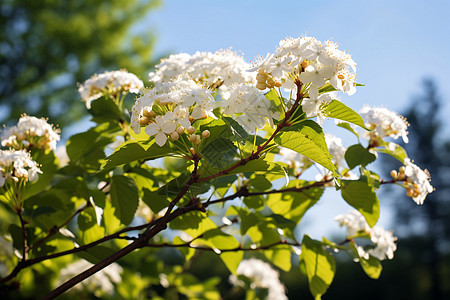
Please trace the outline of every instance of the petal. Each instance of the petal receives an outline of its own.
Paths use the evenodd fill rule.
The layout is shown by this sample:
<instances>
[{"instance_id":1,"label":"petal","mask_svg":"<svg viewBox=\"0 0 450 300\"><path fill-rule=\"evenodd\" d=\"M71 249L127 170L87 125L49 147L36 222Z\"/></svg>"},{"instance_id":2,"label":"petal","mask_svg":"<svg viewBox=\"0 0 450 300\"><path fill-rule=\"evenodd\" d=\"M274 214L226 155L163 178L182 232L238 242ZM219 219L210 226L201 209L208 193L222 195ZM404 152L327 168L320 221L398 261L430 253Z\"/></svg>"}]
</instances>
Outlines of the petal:
<instances>
[{"instance_id":1,"label":"petal","mask_svg":"<svg viewBox=\"0 0 450 300\"><path fill-rule=\"evenodd\" d=\"M164 144L165 144L167 140L167 136L161 131L160 131L156 134L155 141L160 147L164 146Z\"/></svg>"},{"instance_id":2,"label":"petal","mask_svg":"<svg viewBox=\"0 0 450 300\"><path fill-rule=\"evenodd\" d=\"M149 124L147 127L146 127L144 131L146 131L144 132L150 136L153 136L154 135L159 131L161 130L159 130L160 128L154 123Z\"/></svg>"},{"instance_id":3,"label":"petal","mask_svg":"<svg viewBox=\"0 0 450 300\"><path fill-rule=\"evenodd\" d=\"M177 124L178 123L171 121L167 121L169 122L164 122L164 123L161 127L162 131L167 134L169 134L176 130Z\"/></svg>"}]
</instances>

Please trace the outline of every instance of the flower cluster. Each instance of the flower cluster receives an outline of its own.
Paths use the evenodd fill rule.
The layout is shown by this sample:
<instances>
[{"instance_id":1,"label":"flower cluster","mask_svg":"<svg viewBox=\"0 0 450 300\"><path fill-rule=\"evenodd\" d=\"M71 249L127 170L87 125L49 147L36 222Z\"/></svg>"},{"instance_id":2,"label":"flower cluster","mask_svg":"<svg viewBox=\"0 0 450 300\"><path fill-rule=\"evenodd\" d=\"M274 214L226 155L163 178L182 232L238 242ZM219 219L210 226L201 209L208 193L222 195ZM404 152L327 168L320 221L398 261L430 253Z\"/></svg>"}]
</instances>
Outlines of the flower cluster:
<instances>
[{"instance_id":1,"label":"flower cluster","mask_svg":"<svg viewBox=\"0 0 450 300\"><path fill-rule=\"evenodd\" d=\"M411 161L409 158L405 158L404 162L404 166L399 169L399 172L395 171L396 170L391 171L391 176L396 180L404 180L404 185L407 190L407 196L412 198L418 205L422 205L426 197L429 193L433 192L434 189L430 183L430 175L427 170L423 170L413 163Z\"/></svg>"},{"instance_id":2,"label":"flower cluster","mask_svg":"<svg viewBox=\"0 0 450 300\"><path fill-rule=\"evenodd\" d=\"M236 274L244 276L251 280L251 284L250 288L254 289L257 288L264 288L268 290L268 295L266 299L271 300L279 300L288 299L285 294L285 290L279 279L279 275L277 271L273 270L270 265L260 260L251 258L253 259L242 260L237 269ZM230 282L234 285L243 285L235 276L230 276Z\"/></svg>"},{"instance_id":3,"label":"flower cluster","mask_svg":"<svg viewBox=\"0 0 450 300\"><path fill-rule=\"evenodd\" d=\"M368 245L364 247L360 246L357 246L358 255L363 258L368 259L370 255L379 259L380 260L384 260L385 258L392 259L395 251L397 248L395 241L397 240L392 231L387 231L381 227L376 226L371 229L364 217L357 211L351 211L350 213L343 215L339 215L334 218L341 226L346 226L347 230L347 238L352 239L360 235L369 235L373 245Z\"/></svg>"},{"instance_id":4,"label":"flower cluster","mask_svg":"<svg viewBox=\"0 0 450 300\"><path fill-rule=\"evenodd\" d=\"M0 150L0 187L4 186L9 180L17 182L22 178L25 182L30 181L35 181L38 177L38 173L42 173L37 164L31 157L29 153L24 150Z\"/></svg>"},{"instance_id":5,"label":"flower cluster","mask_svg":"<svg viewBox=\"0 0 450 300\"><path fill-rule=\"evenodd\" d=\"M85 289L95 292L96 296L102 296L100 292L105 292L109 294L109 295L113 295L115 290L114 285L119 283L122 281L121 274L123 272L123 268L119 265L117 263L113 263L80 283L73 288L80 290ZM77 275L81 272L93 266L94 265L84 260L80 260L76 262L69 265L65 268L61 270L59 279L58 284L61 284L68 280Z\"/></svg>"},{"instance_id":6,"label":"flower cluster","mask_svg":"<svg viewBox=\"0 0 450 300\"><path fill-rule=\"evenodd\" d=\"M408 136L407 128L409 125L404 117L401 116L396 113L385 108L376 108L368 106L364 106L360 111L361 116L363 117L366 123L367 128L372 130L364 133L363 136L369 140L371 145L376 146L379 144L379 139L386 137L391 137L395 139L401 137L405 143L408 143Z\"/></svg>"},{"instance_id":7,"label":"flower cluster","mask_svg":"<svg viewBox=\"0 0 450 300\"><path fill-rule=\"evenodd\" d=\"M212 95L212 91L200 84L190 79L180 77L175 80L167 82L159 83L155 88L148 91L137 99L132 109L131 125L135 133L140 133L141 126L145 126L145 132L151 136L155 136L155 141L160 147L166 143L168 135L174 140L178 140L180 136L185 133L189 134L191 140L195 143L200 142L200 137L195 134L195 128L191 125L194 120L205 118L209 115L211 115L214 104L214 99Z\"/></svg>"},{"instance_id":8,"label":"flower cluster","mask_svg":"<svg viewBox=\"0 0 450 300\"><path fill-rule=\"evenodd\" d=\"M86 103L86 107L90 109L92 101L106 95L116 95L122 93L139 93L144 86L142 81L135 75L124 70L115 71L105 72L102 74L92 76L92 77L79 86L78 90L82 98Z\"/></svg>"},{"instance_id":9,"label":"flower cluster","mask_svg":"<svg viewBox=\"0 0 450 300\"><path fill-rule=\"evenodd\" d=\"M214 53L208 52L196 52L193 56L185 53L170 55L167 59L163 59L161 63L156 66L157 70L149 74L150 81L155 83L168 81L179 76L185 76L208 87L216 88L220 86L226 88L236 83L250 83L254 82L254 76L247 71L250 67L238 53L228 50L219 50Z\"/></svg>"},{"instance_id":10,"label":"flower cluster","mask_svg":"<svg viewBox=\"0 0 450 300\"><path fill-rule=\"evenodd\" d=\"M39 118L24 115L19 120L17 125L9 128L5 128L1 136L1 146L13 148L17 150L26 148L30 149L35 148L46 150L50 149L54 151L56 148L56 144L60 139L59 130L54 128L52 125L48 124L47 120L43 118Z\"/></svg>"},{"instance_id":11,"label":"flower cluster","mask_svg":"<svg viewBox=\"0 0 450 300\"><path fill-rule=\"evenodd\" d=\"M256 87L262 90L280 86L296 95L299 84L300 82L302 87L307 87L308 97L303 100L303 110L309 118L319 116L319 123L322 119L321 111L332 100L336 98L335 94L331 92L325 93L319 93L319 89L327 84L336 90L342 91L350 95L356 93L356 73L356 64L353 60L350 55L338 49L337 44L331 41L321 42L312 37L302 37L298 38L288 38L281 41L278 48L275 53L268 54L265 59L261 60L252 70L258 70L257 83Z\"/></svg>"},{"instance_id":12,"label":"flower cluster","mask_svg":"<svg viewBox=\"0 0 450 300\"><path fill-rule=\"evenodd\" d=\"M132 109L131 126L136 133L140 132L141 126L145 126L145 132L151 136L155 136L156 143L161 146L165 144L169 135L173 140L178 140L180 136L185 133L189 134L189 140L195 144L199 143L201 139L199 134L195 134L196 130L192 125L195 120L203 119L209 116L214 117L213 109L220 108L226 114L235 117L237 122L249 133L254 132L255 128L263 128L266 118L278 117L270 110L271 102L258 90L252 86L244 84L233 85L222 101L216 101L214 97L215 92L200 82L184 77L178 77L166 82L157 82L153 88L137 99ZM202 138L208 138L208 133L202 132Z\"/></svg>"}]
</instances>

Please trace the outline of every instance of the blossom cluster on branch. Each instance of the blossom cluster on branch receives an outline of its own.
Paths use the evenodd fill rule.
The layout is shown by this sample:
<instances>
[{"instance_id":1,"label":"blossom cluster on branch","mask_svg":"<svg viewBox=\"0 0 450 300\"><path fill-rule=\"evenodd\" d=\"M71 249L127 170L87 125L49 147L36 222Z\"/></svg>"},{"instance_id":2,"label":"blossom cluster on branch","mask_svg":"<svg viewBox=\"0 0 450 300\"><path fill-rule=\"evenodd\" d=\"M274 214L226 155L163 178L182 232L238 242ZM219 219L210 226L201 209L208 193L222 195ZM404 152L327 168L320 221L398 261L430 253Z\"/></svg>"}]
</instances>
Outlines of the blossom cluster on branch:
<instances>
[{"instance_id":1,"label":"blossom cluster on branch","mask_svg":"<svg viewBox=\"0 0 450 300\"><path fill-rule=\"evenodd\" d=\"M121 298L123 291L131 291L136 299L144 295L161 299L179 293L189 298L219 299L218 280L213 278L201 283L190 271L201 250L216 254L231 273L231 298L245 291L247 298L286 299L286 289L278 279L279 273L298 267L307 278L311 292L315 298L320 298L332 282L337 267L332 253L342 251L358 262L369 277L379 278L382 260L393 259L397 240L393 233L377 225L381 213L377 191L385 184L400 186L418 204L423 204L428 194L433 191L428 172L415 165L402 147L395 142L400 137L408 143L407 122L402 116L385 108L363 107L358 113L339 99L339 93L353 95L361 84L356 83L356 64L349 54L330 41L322 42L312 37L283 39L273 52L249 65L239 53L229 50L172 55L161 61L149 75L148 84L125 70L106 72L89 78L77 88L96 126L70 137L66 145L66 156L58 159L59 131L46 120L24 115L17 125L2 130L0 157L0 199L5 205L10 231L0 233L15 251L0 251L0 257L4 259L2 284L17 281L27 288L44 275L53 289L45 299L51 299L70 289L70 293L89 293L101 298ZM304 215L322 198L326 189L335 190L355 211L335 218L348 232L341 241L315 240L307 234L299 237L297 229ZM391 155L403 166L391 172L392 179L382 179L370 166L381 155ZM184 258L182 263L163 260L166 248L173 248ZM329 125L342 129L343 137L329 134L322 126L329 119L336 119ZM133 107L123 107L129 94L136 94ZM25 297L30 289L23 288Z\"/></svg>"}]
</instances>

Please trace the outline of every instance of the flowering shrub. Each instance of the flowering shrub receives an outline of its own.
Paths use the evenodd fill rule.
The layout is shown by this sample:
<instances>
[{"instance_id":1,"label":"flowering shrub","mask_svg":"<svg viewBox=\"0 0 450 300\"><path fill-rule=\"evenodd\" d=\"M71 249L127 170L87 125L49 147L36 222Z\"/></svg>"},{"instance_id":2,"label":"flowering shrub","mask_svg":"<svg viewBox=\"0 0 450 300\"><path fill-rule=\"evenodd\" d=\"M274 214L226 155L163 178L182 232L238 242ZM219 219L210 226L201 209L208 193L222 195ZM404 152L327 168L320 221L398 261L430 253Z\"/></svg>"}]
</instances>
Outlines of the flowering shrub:
<instances>
[{"instance_id":1,"label":"flowering shrub","mask_svg":"<svg viewBox=\"0 0 450 300\"><path fill-rule=\"evenodd\" d=\"M354 94L360 85L356 83L356 63L332 41L322 42L310 37L283 39L276 50L251 65L236 53L229 50L214 53L178 54L163 60L151 74L147 88L138 77L123 70L94 75L78 88L96 126L69 139L66 146L67 156L57 159L56 143L59 139L58 131L45 120L27 116L20 118L18 126L3 129L1 145L7 149L0 151L0 198L10 219L8 230L4 230L1 247L12 247L14 251L2 251L2 283L19 282L22 294L29 296L41 276L48 276L47 298L53 298L73 287L68 293L92 293L98 297L167 297L173 292L196 298L218 299L217 278L202 283L187 271L195 252L208 251L216 253L230 272L233 290L246 291L248 298L286 299L286 290L278 279L279 272L299 267L308 279L313 297L320 298L332 282L336 269L333 252L346 252L372 278L378 278L382 269L380 261L394 258L396 236L377 225L381 208L376 192L383 186L392 184L405 188L406 194L420 205L433 190L427 173L414 164L402 147L391 140L400 137L407 143L407 122L397 114L384 108L364 107L359 114L339 100L338 93ZM321 199L325 189L335 189L354 210L335 219L347 229L347 236L341 240L315 240L307 235L300 237L293 232L307 211ZM383 179L368 167L379 155L391 155L405 165L391 172L392 179ZM184 258L185 267L169 264L158 258L163 248L175 248ZM324 132L322 126L329 119L335 119L345 139ZM127 93L139 93L130 111L122 105ZM353 140L356 144L345 146L346 140Z\"/></svg>"}]
</instances>

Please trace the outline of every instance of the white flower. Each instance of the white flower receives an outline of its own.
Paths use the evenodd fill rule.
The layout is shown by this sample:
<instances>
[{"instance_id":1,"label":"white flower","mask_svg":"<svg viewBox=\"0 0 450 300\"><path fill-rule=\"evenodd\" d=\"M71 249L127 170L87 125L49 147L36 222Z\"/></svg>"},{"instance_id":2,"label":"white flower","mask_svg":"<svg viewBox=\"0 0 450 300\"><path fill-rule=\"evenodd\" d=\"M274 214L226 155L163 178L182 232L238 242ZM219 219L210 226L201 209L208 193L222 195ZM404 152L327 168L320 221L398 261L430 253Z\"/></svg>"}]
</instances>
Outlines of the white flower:
<instances>
[{"instance_id":1,"label":"white flower","mask_svg":"<svg viewBox=\"0 0 450 300\"><path fill-rule=\"evenodd\" d=\"M266 118L277 117L271 111L271 103L256 87L245 84L240 84L233 86L230 90L230 94L229 99L216 104L224 109L224 113L232 116L236 114L241 114L236 117L236 121L249 133L254 133L256 128L260 128L264 127Z\"/></svg>"},{"instance_id":2,"label":"white flower","mask_svg":"<svg viewBox=\"0 0 450 300\"><path fill-rule=\"evenodd\" d=\"M397 248L395 242L397 238L393 236L393 231L387 231L380 227L373 227L370 234L371 240L376 246L376 247L367 251L367 253L379 259L380 260L384 260L385 258L392 259Z\"/></svg>"},{"instance_id":3,"label":"white flower","mask_svg":"<svg viewBox=\"0 0 450 300\"><path fill-rule=\"evenodd\" d=\"M300 81L305 84L311 83L315 85L316 87L320 87L324 85L326 80L332 77L335 71L333 67L329 66L322 66L318 64L312 63L306 67L305 71L300 74L299 77Z\"/></svg>"},{"instance_id":4,"label":"white flower","mask_svg":"<svg viewBox=\"0 0 450 300\"><path fill-rule=\"evenodd\" d=\"M346 226L347 230L347 236L350 237L356 236L359 232L365 233L369 233L371 229L364 217L358 211L354 210L349 213L344 215L340 214L333 219L338 222L340 226Z\"/></svg>"},{"instance_id":5,"label":"white flower","mask_svg":"<svg viewBox=\"0 0 450 300\"><path fill-rule=\"evenodd\" d=\"M326 133L325 138L330 154L333 156L332 161L335 164L339 164L344 160L345 156L346 149L342 144L342 140L339 138L333 135Z\"/></svg>"},{"instance_id":6,"label":"white flower","mask_svg":"<svg viewBox=\"0 0 450 300\"><path fill-rule=\"evenodd\" d=\"M17 149L30 148L32 147L45 150L48 149L55 150L57 141L60 141L59 130L54 129L52 125L48 124L47 120L43 118L39 118L24 115L19 120L17 125L9 128L5 128L1 136L1 145L5 147L11 147Z\"/></svg>"},{"instance_id":7,"label":"white flower","mask_svg":"<svg viewBox=\"0 0 450 300\"><path fill-rule=\"evenodd\" d=\"M357 246L358 255L363 258L368 259L370 255L379 259L379 260L392 259L395 251L397 247L395 243L397 240L392 231L388 231L378 226L370 228L365 219L358 211L354 210L345 215L340 215L334 218L342 226L347 226L347 237L352 238L359 233L363 233L368 234L373 245L368 245L364 247Z\"/></svg>"},{"instance_id":8,"label":"white flower","mask_svg":"<svg viewBox=\"0 0 450 300\"><path fill-rule=\"evenodd\" d=\"M78 284L74 286L74 289L80 290L85 289L93 292L98 297L102 296L102 292L106 292L110 295L114 295L114 284L119 284L121 281L121 273L123 272L123 268L119 265L117 263L113 263ZM61 284L93 266L94 265L85 260L79 260L67 266L61 270L59 278L57 285Z\"/></svg>"},{"instance_id":9,"label":"white flower","mask_svg":"<svg viewBox=\"0 0 450 300\"><path fill-rule=\"evenodd\" d=\"M419 205L423 204L426 197L429 193L433 192L433 188L429 181L430 176L427 170L424 171L412 162L409 158L405 158L404 162L405 168L405 174L407 177L407 182L412 185L413 196L412 197L415 202Z\"/></svg>"},{"instance_id":10,"label":"white flower","mask_svg":"<svg viewBox=\"0 0 450 300\"><path fill-rule=\"evenodd\" d=\"M10 177L13 181L17 181L22 178L25 182L30 181L36 181L38 177L37 173L42 174L42 172L37 165L37 163L32 159L30 154L24 150L0 150L0 187L4 185Z\"/></svg>"},{"instance_id":11,"label":"white flower","mask_svg":"<svg viewBox=\"0 0 450 300\"><path fill-rule=\"evenodd\" d=\"M135 75L124 70L117 71L105 72L98 75L96 74L79 86L78 90L81 96L82 100L86 102L86 106L89 110L90 108L91 101L99 98L107 94L114 94L128 92L138 94L144 85L142 81Z\"/></svg>"},{"instance_id":12,"label":"white flower","mask_svg":"<svg viewBox=\"0 0 450 300\"><path fill-rule=\"evenodd\" d=\"M166 142L167 140L167 134L169 134L176 130L177 125L176 122L172 121L171 116L169 114L166 118L166 114L165 116L157 116L155 119L155 123L152 123L148 125L145 129L146 134L150 136L155 136L155 141L158 145L162 147Z\"/></svg>"},{"instance_id":13,"label":"white flower","mask_svg":"<svg viewBox=\"0 0 450 300\"><path fill-rule=\"evenodd\" d=\"M360 111L361 115L364 119L368 128L372 129L372 131L363 134L364 137L368 139L388 137L391 137L395 139L402 137L404 142L408 144L408 134L407 130L408 124L405 118L401 116L396 113L385 108L376 108L368 106L364 106Z\"/></svg>"},{"instance_id":14,"label":"white flower","mask_svg":"<svg viewBox=\"0 0 450 300\"><path fill-rule=\"evenodd\" d=\"M311 93L309 98L304 98L302 104L302 108L308 118L316 117L317 115L319 124L323 124L325 116L322 114L322 110L333 100L332 97L335 94L331 93L325 93L317 96L313 93Z\"/></svg>"},{"instance_id":15,"label":"white flower","mask_svg":"<svg viewBox=\"0 0 450 300\"><path fill-rule=\"evenodd\" d=\"M247 260L242 260L237 269L236 274L244 276L251 280L251 288L266 288L268 291L268 295L266 299L271 300L281 300L288 299L285 293L285 290L279 279L279 275L277 271L273 270L270 265L262 261L257 259L252 258ZM237 278L233 276L230 276L230 282L235 285L242 285Z\"/></svg>"}]
</instances>

